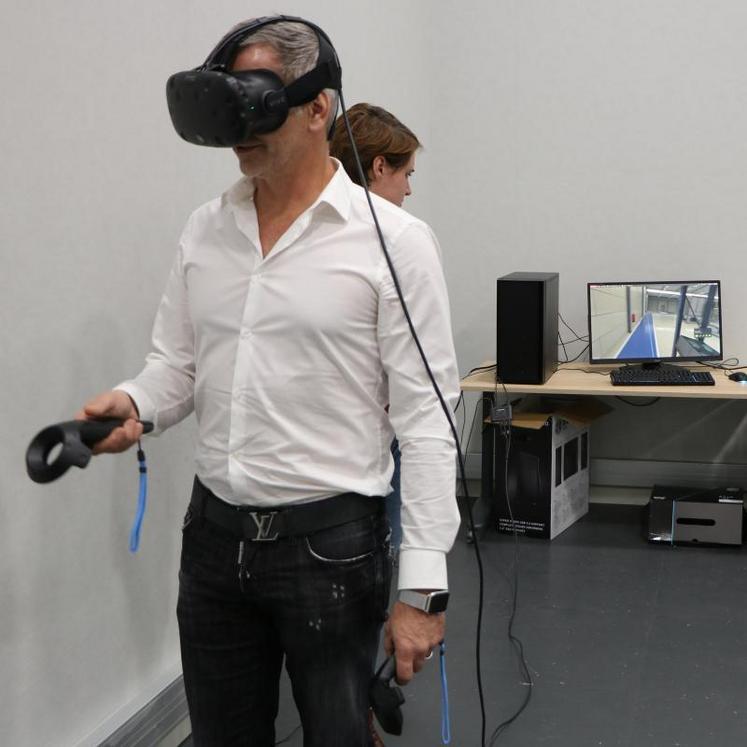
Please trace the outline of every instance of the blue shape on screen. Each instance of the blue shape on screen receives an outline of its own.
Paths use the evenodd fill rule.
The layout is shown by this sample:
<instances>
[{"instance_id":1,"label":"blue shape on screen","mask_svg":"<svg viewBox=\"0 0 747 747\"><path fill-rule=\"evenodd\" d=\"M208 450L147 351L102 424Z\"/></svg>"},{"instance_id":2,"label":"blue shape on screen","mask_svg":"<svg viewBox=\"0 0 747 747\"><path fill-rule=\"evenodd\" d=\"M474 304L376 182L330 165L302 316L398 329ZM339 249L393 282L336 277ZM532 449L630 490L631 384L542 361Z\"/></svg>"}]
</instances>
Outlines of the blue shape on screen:
<instances>
[{"instance_id":1,"label":"blue shape on screen","mask_svg":"<svg viewBox=\"0 0 747 747\"><path fill-rule=\"evenodd\" d=\"M660 357L656 340L653 318L652 312L646 312L633 332L617 356L618 359L655 359Z\"/></svg>"}]
</instances>

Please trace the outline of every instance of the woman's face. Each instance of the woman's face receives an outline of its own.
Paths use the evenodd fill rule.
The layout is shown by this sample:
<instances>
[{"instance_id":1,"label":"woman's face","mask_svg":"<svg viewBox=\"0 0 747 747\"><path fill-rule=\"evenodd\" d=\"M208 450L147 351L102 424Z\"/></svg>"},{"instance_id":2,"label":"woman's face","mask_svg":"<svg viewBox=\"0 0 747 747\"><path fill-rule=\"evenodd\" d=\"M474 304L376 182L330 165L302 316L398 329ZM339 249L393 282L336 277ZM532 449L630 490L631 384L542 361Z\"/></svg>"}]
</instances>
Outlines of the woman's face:
<instances>
[{"instance_id":1,"label":"woman's face","mask_svg":"<svg viewBox=\"0 0 747 747\"><path fill-rule=\"evenodd\" d=\"M402 167L395 169L390 165L383 156L376 156L372 164L370 175L369 190L401 207L405 197L411 195L411 190L409 180L415 169L415 154L414 152Z\"/></svg>"}]
</instances>

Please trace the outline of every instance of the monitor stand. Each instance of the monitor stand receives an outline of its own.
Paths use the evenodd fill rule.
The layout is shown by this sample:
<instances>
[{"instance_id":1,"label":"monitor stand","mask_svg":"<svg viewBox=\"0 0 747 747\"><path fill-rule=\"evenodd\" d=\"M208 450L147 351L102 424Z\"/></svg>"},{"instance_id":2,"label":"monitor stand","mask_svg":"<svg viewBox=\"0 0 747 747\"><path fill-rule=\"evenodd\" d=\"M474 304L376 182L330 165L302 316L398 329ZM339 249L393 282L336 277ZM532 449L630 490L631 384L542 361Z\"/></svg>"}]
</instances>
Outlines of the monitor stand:
<instances>
[{"instance_id":1,"label":"monitor stand","mask_svg":"<svg viewBox=\"0 0 747 747\"><path fill-rule=\"evenodd\" d=\"M660 361L651 361L649 362L645 362L638 364L628 364L624 367L642 370L677 370L681 367L668 363L664 363Z\"/></svg>"}]
</instances>

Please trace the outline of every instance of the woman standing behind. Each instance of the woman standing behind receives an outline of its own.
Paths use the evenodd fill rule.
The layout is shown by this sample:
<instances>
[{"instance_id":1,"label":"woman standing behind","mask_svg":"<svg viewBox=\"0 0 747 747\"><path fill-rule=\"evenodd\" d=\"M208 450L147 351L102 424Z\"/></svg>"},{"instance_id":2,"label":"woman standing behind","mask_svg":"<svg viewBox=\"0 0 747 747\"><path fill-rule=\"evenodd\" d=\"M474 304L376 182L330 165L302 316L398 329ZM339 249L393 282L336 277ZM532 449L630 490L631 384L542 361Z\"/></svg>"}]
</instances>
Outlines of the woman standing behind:
<instances>
[{"instance_id":1,"label":"woman standing behind","mask_svg":"<svg viewBox=\"0 0 747 747\"><path fill-rule=\"evenodd\" d=\"M347 113L369 190L401 207L405 197L412 193L409 180L415 169L415 155L421 144L412 131L385 109L365 103L359 103L350 108ZM386 508L392 530L391 543L393 553L397 552L401 541L400 454L396 438L391 446L395 466L392 478L392 491L386 500ZM331 155L340 160L351 180L362 187L351 145L342 115L336 122L330 146Z\"/></svg>"},{"instance_id":2,"label":"woman standing behind","mask_svg":"<svg viewBox=\"0 0 747 747\"><path fill-rule=\"evenodd\" d=\"M415 169L415 155L421 144L412 131L385 109L365 103L353 105L347 112L369 190L401 207L405 197L411 194L409 179ZM336 122L330 148L331 155L341 161L351 180L360 185L360 179L344 122L340 115Z\"/></svg>"},{"instance_id":3,"label":"woman standing behind","mask_svg":"<svg viewBox=\"0 0 747 747\"><path fill-rule=\"evenodd\" d=\"M350 108L347 113L361 163L370 191L401 207L405 197L411 194L409 179L415 168L415 155L421 145L414 133L385 109L365 103L359 103ZM401 541L400 453L396 437L392 444L394 467L391 484L392 491L386 499L386 510L391 528L391 551L395 557ZM336 122L330 146L330 154L341 162L351 180L362 187L354 156L343 118L339 116ZM385 747L375 729L371 712L369 719L369 724L374 747Z\"/></svg>"}]
</instances>

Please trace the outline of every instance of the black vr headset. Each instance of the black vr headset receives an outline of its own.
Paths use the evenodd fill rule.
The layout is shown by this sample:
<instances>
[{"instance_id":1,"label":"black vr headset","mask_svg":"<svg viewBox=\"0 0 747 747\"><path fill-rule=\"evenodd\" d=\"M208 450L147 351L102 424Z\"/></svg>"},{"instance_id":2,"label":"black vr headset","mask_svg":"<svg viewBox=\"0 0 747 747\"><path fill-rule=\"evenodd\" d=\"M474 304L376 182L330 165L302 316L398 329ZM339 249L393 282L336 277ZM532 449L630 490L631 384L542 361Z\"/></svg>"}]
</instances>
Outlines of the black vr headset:
<instances>
[{"instance_id":1,"label":"black vr headset","mask_svg":"<svg viewBox=\"0 0 747 747\"><path fill-rule=\"evenodd\" d=\"M230 32L222 39L201 66L193 70L176 73L169 78L166 89L169 112L176 131L185 140L193 144L217 147L232 147L243 143L253 135L271 132L279 128L287 118L289 109L312 101L325 88L341 90L341 67L329 37L316 25L298 17L280 15L256 19ZM241 42L261 28L279 22L299 22L313 29L319 41L319 52L316 67L286 86L275 72L262 69L230 72Z\"/></svg>"}]
</instances>

